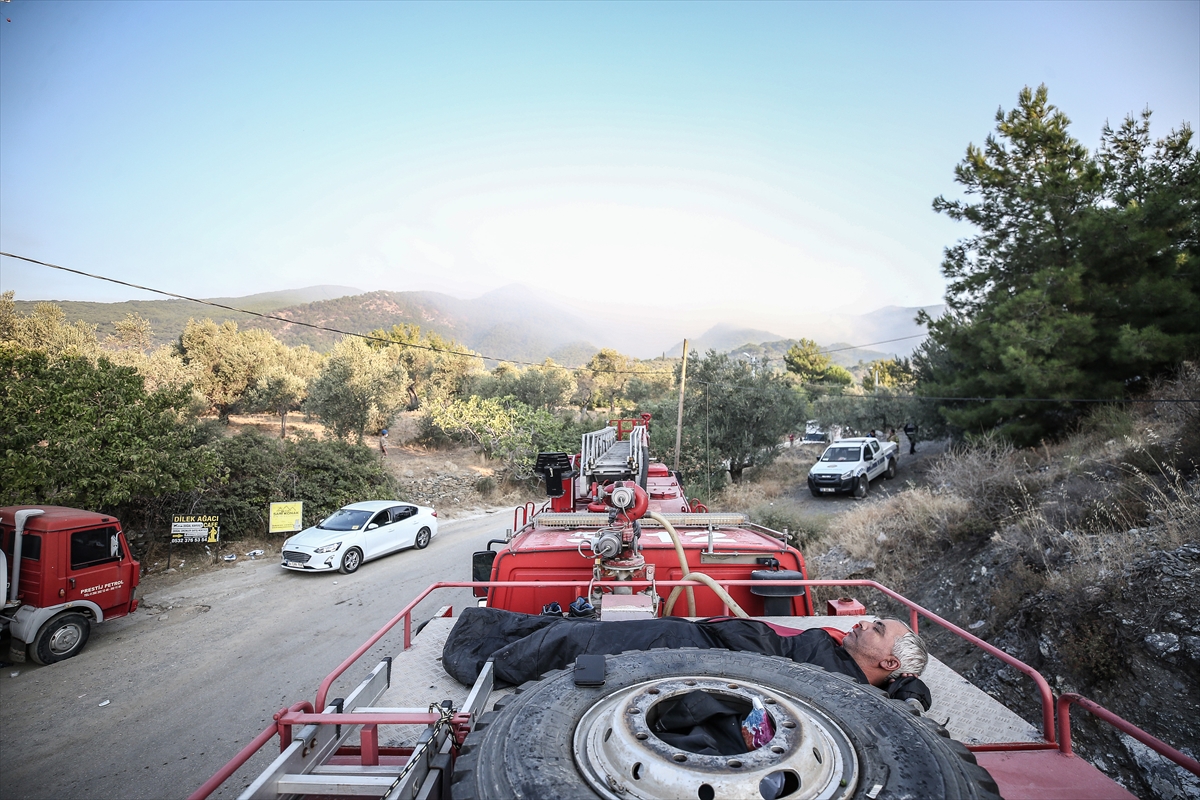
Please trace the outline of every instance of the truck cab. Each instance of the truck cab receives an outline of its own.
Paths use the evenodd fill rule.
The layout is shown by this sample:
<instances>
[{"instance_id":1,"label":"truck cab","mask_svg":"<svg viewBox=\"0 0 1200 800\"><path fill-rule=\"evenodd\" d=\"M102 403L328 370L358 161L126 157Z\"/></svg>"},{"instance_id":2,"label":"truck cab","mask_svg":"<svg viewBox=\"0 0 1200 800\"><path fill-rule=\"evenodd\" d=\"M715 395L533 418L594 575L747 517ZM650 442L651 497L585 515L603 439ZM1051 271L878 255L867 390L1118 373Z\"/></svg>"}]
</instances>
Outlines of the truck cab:
<instances>
[{"instance_id":1,"label":"truck cab","mask_svg":"<svg viewBox=\"0 0 1200 800\"><path fill-rule=\"evenodd\" d=\"M0 613L0 625L12 633L11 659L23 662L27 656L39 664L51 664L77 655L85 646L93 624L132 613L137 607L136 591L141 565L133 558L120 524L114 517L78 509L54 506L15 506L0 508L0 568L4 577L3 609Z\"/></svg>"}]
</instances>

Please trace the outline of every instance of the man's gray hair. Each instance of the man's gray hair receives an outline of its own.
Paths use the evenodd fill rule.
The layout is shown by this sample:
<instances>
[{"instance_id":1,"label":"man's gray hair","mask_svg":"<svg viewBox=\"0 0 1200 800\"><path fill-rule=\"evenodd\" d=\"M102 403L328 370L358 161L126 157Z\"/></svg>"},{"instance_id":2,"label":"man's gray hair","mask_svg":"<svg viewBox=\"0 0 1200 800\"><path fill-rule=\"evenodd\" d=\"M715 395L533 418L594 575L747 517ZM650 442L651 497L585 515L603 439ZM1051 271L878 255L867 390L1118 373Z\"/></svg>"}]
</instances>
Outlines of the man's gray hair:
<instances>
[{"instance_id":1,"label":"man's gray hair","mask_svg":"<svg viewBox=\"0 0 1200 800\"><path fill-rule=\"evenodd\" d=\"M893 648L893 655L899 660L900 665L894 672L889 675L889 679L894 679L903 674L921 675L927 666L928 660L928 654L926 646L920 637L911 631L897 638Z\"/></svg>"}]
</instances>

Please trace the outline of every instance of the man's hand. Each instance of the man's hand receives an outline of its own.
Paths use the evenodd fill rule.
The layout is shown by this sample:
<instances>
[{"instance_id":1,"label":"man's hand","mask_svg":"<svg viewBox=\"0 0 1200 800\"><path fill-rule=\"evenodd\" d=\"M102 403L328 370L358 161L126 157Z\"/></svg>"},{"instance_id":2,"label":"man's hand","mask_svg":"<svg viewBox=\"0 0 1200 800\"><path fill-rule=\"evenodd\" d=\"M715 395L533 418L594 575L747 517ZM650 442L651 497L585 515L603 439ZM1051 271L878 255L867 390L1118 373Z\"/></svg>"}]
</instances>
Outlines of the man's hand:
<instances>
[{"instance_id":1,"label":"man's hand","mask_svg":"<svg viewBox=\"0 0 1200 800\"><path fill-rule=\"evenodd\" d=\"M917 676L905 674L890 682L885 688L890 698L902 701L909 699L917 699L926 711L930 709L932 702L931 694L927 686Z\"/></svg>"}]
</instances>

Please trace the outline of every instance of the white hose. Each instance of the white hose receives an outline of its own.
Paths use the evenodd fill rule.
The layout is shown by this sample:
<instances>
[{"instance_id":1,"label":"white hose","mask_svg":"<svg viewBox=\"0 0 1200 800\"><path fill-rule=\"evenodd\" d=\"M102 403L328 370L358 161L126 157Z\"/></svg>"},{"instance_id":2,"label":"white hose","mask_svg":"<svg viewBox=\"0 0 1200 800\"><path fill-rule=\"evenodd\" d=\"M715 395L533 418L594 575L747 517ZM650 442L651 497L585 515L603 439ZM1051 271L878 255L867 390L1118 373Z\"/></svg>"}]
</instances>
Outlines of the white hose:
<instances>
[{"instance_id":1,"label":"white hose","mask_svg":"<svg viewBox=\"0 0 1200 800\"><path fill-rule=\"evenodd\" d=\"M749 616L729 594L726 590L707 574L695 572L684 576L683 580L692 580L706 584L729 608L735 616L742 618L749 618ZM675 586L664 607L663 617L669 616L678 597L680 590L685 587ZM693 607L689 616L696 616ZM692 591L691 587L687 587L689 592Z\"/></svg>"},{"instance_id":2,"label":"white hose","mask_svg":"<svg viewBox=\"0 0 1200 800\"><path fill-rule=\"evenodd\" d=\"M680 563L681 572L685 577L690 571L681 541L677 533L669 521L655 511L649 511L646 515L664 527L671 539ZM689 615L695 618L696 614L694 591L692 587L686 587ZM684 587L675 587L671 594L664 616L669 614L679 594L679 590Z\"/></svg>"}]
</instances>

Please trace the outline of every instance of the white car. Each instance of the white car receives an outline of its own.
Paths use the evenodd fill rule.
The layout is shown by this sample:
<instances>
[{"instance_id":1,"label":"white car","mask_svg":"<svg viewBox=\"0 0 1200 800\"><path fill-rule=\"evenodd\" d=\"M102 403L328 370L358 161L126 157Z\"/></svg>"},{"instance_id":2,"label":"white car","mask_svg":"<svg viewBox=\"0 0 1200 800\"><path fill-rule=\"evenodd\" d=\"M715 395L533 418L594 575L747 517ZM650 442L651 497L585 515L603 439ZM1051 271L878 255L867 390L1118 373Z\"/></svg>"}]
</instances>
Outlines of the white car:
<instances>
[{"instance_id":1,"label":"white car","mask_svg":"<svg viewBox=\"0 0 1200 800\"><path fill-rule=\"evenodd\" d=\"M872 437L842 439L829 446L818 461L810 470L807 481L812 495L817 498L823 494L851 493L860 498L867 496L870 481L880 476L890 479L895 477L897 471L898 449L896 444L891 442L880 442Z\"/></svg>"},{"instance_id":2,"label":"white car","mask_svg":"<svg viewBox=\"0 0 1200 800\"><path fill-rule=\"evenodd\" d=\"M438 531L437 512L431 508L391 500L361 502L345 506L313 526L286 540L283 545L282 567L299 571L340 571L347 574L355 572L363 562L406 548L425 549Z\"/></svg>"}]
</instances>

